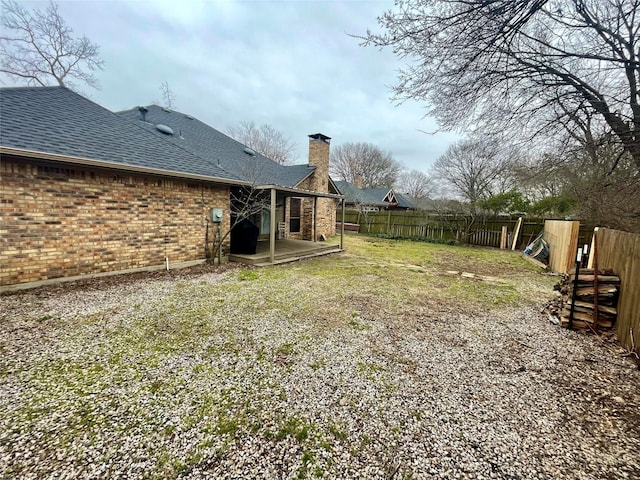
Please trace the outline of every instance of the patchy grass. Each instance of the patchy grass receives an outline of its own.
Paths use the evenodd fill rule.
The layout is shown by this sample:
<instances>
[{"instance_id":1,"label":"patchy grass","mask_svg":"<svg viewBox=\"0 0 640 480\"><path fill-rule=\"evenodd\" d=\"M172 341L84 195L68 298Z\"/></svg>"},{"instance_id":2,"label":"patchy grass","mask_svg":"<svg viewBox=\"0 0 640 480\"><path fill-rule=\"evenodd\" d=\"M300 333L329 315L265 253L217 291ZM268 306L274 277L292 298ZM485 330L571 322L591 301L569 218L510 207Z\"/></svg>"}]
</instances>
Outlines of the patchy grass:
<instances>
[{"instance_id":1,"label":"patchy grass","mask_svg":"<svg viewBox=\"0 0 640 480\"><path fill-rule=\"evenodd\" d=\"M41 310L25 314L22 327L5 327L0 365L1 393L0 449L15 456L10 464L1 464L0 476L47 476L63 470L70 476L119 476L133 478L177 478L203 467L219 473L242 445L263 442L285 460L281 477L332 477L342 470L333 465L343 456L355 464L371 462L382 472L391 468L393 456L377 438L382 427L391 442L416 423L415 433L432 429L421 402L391 416L382 402L404 405L406 395L429 390L439 361L468 348L469 339L483 334L482 329L452 333L446 328L436 328L444 315L455 311L455 319L481 312L499 312L517 305L533 305L549 296L554 281L513 252L358 236L346 236L346 254L261 269L241 268L212 281L207 277L143 283L112 291L119 301L85 313L83 299L72 309L43 301ZM426 329L447 348L434 347L436 359L425 363ZM416 375L424 375L421 387L411 385ZM465 278L450 271L474 273L477 277ZM477 276L496 277L500 283L487 282ZM410 479L411 471L399 469L399 473ZM371 417L382 423L371 426Z\"/></svg>"}]
</instances>

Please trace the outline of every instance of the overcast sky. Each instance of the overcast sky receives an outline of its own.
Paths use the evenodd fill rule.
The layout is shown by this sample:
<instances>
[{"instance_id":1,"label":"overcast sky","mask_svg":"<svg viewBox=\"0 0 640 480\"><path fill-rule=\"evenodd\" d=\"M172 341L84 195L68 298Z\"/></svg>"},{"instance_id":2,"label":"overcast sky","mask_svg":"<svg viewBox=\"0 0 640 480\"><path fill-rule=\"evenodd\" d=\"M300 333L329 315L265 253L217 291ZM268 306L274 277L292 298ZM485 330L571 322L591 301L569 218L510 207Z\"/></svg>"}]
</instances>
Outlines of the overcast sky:
<instances>
[{"instance_id":1,"label":"overcast sky","mask_svg":"<svg viewBox=\"0 0 640 480\"><path fill-rule=\"evenodd\" d=\"M358 46L360 41L347 34L364 34L367 29L378 30L376 17L394 6L392 0L336 1L131 1L62 0L58 2L62 16L78 36L84 34L99 45L105 69L97 74L102 88L98 91L83 87L82 92L101 105L115 111L162 100L160 86L165 80L175 95L175 110L190 114L223 132L242 121L270 124L292 140L297 149L296 163L307 163L308 134L319 132L332 137L333 146L348 142L370 142L390 153L408 169L426 170L458 136L451 133L424 134L438 129L434 121L424 117L426 105L410 102L397 106L390 99L400 63L391 52ZM45 7L47 2L22 2L27 6Z\"/></svg>"}]
</instances>

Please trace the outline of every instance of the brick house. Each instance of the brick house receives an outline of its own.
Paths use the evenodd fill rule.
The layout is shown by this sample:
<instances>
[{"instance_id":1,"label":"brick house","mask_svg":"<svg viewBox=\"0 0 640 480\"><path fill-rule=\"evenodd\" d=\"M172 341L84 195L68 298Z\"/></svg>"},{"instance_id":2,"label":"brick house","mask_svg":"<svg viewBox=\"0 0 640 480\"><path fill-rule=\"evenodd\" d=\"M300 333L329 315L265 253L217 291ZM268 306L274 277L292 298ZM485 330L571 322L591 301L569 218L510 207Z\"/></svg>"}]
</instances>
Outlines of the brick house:
<instances>
[{"instance_id":1,"label":"brick house","mask_svg":"<svg viewBox=\"0 0 640 480\"><path fill-rule=\"evenodd\" d=\"M310 135L309 164L288 166L279 165L190 116L154 106L114 113L63 87L0 88L0 246L0 288L33 282L195 264L205 260L205 240L212 229L211 209L221 209L221 232L228 233L234 219L232 200L247 191L266 198L265 208L252 218L259 228L261 237L275 245L274 225L283 226L282 236L314 242L321 237L335 234L336 205L342 200L339 191L328 176L329 138L320 134ZM222 250L227 257L231 244L227 235Z\"/></svg>"}]
</instances>

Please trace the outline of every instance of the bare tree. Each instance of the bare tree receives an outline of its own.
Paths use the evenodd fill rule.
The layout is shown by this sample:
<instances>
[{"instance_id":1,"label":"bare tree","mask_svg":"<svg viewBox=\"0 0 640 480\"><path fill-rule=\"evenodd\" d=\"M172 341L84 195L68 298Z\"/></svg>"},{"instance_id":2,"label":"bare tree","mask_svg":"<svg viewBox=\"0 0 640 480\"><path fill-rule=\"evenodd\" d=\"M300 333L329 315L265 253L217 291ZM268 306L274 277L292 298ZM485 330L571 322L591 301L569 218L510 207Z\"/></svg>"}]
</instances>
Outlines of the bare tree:
<instances>
[{"instance_id":1,"label":"bare tree","mask_svg":"<svg viewBox=\"0 0 640 480\"><path fill-rule=\"evenodd\" d=\"M288 139L284 135L269 124L263 124L258 126L253 122L242 122L237 126L228 128L227 132L229 136L260 153L266 157L279 163L285 165L293 163L293 158L295 149L293 143Z\"/></svg>"},{"instance_id":2,"label":"bare tree","mask_svg":"<svg viewBox=\"0 0 640 480\"><path fill-rule=\"evenodd\" d=\"M215 264L215 259L220 257L223 245L236 227L243 221L248 220L252 221L264 211L270 209L270 196L263 190L257 189L255 185L250 186L234 187L230 188L230 224L229 229L216 236L213 223L211 219L207 218L207 228L205 240L205 255L208 260ZM211 235L209 232L211 226Z\"/></svg>"},{"instance_id":3,"label":"bare tree","mask_svg":"<svg viewBox=\"0 0 640 480\"><path fill-rule=\"evenodd\" d=\"M499 191L502 182L498 181L510 164L510 159L503 156L497 145L491 142L472 140L462 140L450 146L442 156L437 159L433 166L433 175L451 188L451 193L469 202L472 213L475 213L476 204L481 200Z\"/></svg>"},{"instance_id":4,"label":"bare tree","mask_svg":"<svg viewBox=\"0 0 640 480\"><path fill-rule=\"evenodd\" d=\"M73 31L64 21L59 13L57 4L51 1L45 11L37 9L29 11L14 0L3 0L1 17L2 33L0 37L0 72L10 78L24 81L29 85L47 85L56 84L69 87L73 87L73 80L78 80L94 88L98 88L98 81L93 72L103 68L104 63L99 56L99 47L84 36L77 38L72 37Z\"/></svg>"},{"instance_id":5,"label":"bare tree","mask_svg":"<svg viewBox=\"0 0 640 480\"><path fill-rule=\"evenodd\" d=\"M537 201L535 210L543 211L546 206L563 207L587 223L635 232L640 232L640 171L628 152L617 142L609 143L610 135L590 129L582 139L575 138L575 142L554 155L545 155L538 164L529 166L527 180L530 185L539 182L546 186L551 171L555 179L558 184L555 191Z\"/></svg>"},{"instance_id":6,"label":"bare tree","mask_svg":"<svg viewBox=\"0 0 640 480\"><path fill-rule=\"evenodd\" d=\"M175 105L175 93L171 90L167 81L165 81L160 85L160 89L162 96L163 102L163 106L168 109L173 109Z\"/></svg>"},{"instance_id":7,"label":"bare tree","mask_svg":"<svg viewBox=\"0 0 640 480\"><path fill-rule=\"evenodd\" d=\"M348 142L332 149L330 167L332 174L339 178L355 184L357 177L361 178L363 188L391 187L397 181L401 168L400 163L393 159L391 153L383 151L373 144L361 142L355 143Z\"/></svg>"},{"instance_id":8,"label":"bare tree","mask_svg":"<svg viewBox=\"0 0 640 480\"><path fill-rule=\"evenodd\" d=\"M238 227L243 221L248 220L255 224L259 224L263 211L270 211L270 192L257 188L263 173L264 163L258 162L253 158L249 158L241 164L242 177L252 181L250 185L230 187L230 224L228 229L216 238L213 230L209 237L209 228L212 219L207 219L207 234L205 240L205 257L214 262L215 258L219 258L224 243L231 235L232 231Z\"/></svg>"},{"instance_id":9,"label":"bare tree","mask_svg":"<svg viewBox=\"0 0 640 480\"><path fill-rule=\"evenodd\" d=\"M396 188L400 191L407 194L415 201L421 201L429 198L435 193L437 188L435 180L433 177L423 172L413 169L413 170L401 173L398 179Z\"/></svg>"},{"instance_id":10,"label":"bare tree","mask_svg":"<svg viewBox=\"0 0 640 480\"><path fill-rule=\"evenodd\" d=\"M554 125L574 112L576 106L590 110L599 116L640 168L640 153L640 1L631 0L399 0L395 11L389 11L379 18L383 34L366 33L363 44L379 47L391 47L400 58L416 59L399 73L399 81L395 88L396 99L425 100L444 129L473 126L487 129L502 128L508 123L515 123L518 128L527 123L535 125L534 133ZM561 105L572 107L566 111Z\"/></svg>"}]
</instances>

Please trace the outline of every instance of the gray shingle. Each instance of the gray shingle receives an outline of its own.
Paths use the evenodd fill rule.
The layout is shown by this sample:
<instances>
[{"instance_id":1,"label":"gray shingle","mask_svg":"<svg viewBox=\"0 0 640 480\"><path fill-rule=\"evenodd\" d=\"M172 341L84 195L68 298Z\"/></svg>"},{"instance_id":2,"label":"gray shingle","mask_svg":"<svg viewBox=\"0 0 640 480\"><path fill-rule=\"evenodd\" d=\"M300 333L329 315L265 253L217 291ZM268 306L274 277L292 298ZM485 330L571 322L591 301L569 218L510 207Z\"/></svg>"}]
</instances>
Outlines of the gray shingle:
<instances>
[{"instance_id":1,"label":"gray shingle","mask_svg":"<svg viewBox=\"0 0 640 480\"><path fill-rule=\"evenodd\" d=\"M415 206L412 199L411 198L408 194L398 193L399 192L394 192L398 203L398 207L403 208L412 209L410 208L415 208Z\"/></svg>"},{"instance_id":2,"label":"gray shingle","mask_svg":"<svg viewBox=\"0 0 640 480\"><path fill-rule=\"evenodd\" d=\"M173 142L163 141L156 133L142 127L139 122L132 122L63 87L0 88L0 145L9 147L118 163L133 166L159 169L184 174L194 174L230 180L239 180L238 176L218 165L213 159L197 155Z\"/></svg>"},{"instance_id":3,"label":"gray shingle","mask_svg":"<svg viewBox=\"0 0 640 480\"><path fill-rule=\"evenodd\" d=\"M204 123L188 115L175 111L169 111L156 105L146 106L145 122L137 107L129 110L118 112L118 114L175 145L179 146L200 157L220 165L224 170L232 173L238 177L258 185L272 184L287 187L294 187L315 169L307 165L300 165L284 166L258 153L254 157L244 153L244 145ZM167 135L157 130L155 126L159 124L169 126L173 131L175 135Z\"/></svg>"},{"instance_id":4,"label":"gray shingle","mask_svg":"<svg viewBox=\"0 0 640 480\"><path fill-rule=\"evenodd\" d=\"M345 202L353 204L361 204L385 207L388 205L383 200L385 196L389 191L389 189L359 189L352 183L345 181L336 181L335 183L338 188L345 196ZM384 194L380 194L382 190L384 190Z\"/></svg>"}]
</instances>

